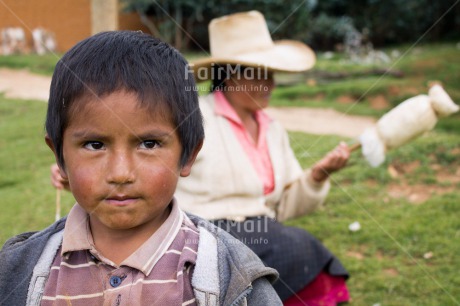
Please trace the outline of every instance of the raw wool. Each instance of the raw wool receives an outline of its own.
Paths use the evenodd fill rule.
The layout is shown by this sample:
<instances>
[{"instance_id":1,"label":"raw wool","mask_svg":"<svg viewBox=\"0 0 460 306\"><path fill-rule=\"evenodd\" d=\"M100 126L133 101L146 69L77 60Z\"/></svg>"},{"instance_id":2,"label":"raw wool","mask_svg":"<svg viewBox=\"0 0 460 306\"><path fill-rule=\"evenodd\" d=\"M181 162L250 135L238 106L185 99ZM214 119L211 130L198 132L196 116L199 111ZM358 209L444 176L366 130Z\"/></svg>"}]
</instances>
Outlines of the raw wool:
<instances>
[{"instance_id":1,"label":"raw wool","mask_svg":"<svg viewBox=\"0 0 460 306\"><path fill-rule=\"evenodd\" d=\"M417 137L423 133L432 129L435 125L437 121L437 116L431 104L431 99L426 95L420 95L406 100L386 114L377 122L377 130L380 137L383 141L387 149L390 149L398 147Z\"/></svg>"},{"instance_id":2,"label":"raw wool","mask_svg":"<svg viewBox=\"0 0 460 306\"><path fill-rule=\"evenodd\" d=\"M390 149L399 147L433 128L437 122L438 117L444 117L453 114L459 110L459 106L455 104L449 96L439 84L434 84L430 89L428 95L419 95L406 100L386 114L378 121L376 127L366 130L360 137L360 142L362 146L362 153L371 166L376 167L385 161L385 152Z\"/></svg>"},{"instance_id":3,"label":"raw wool","mask_svg":"<svg viewBox=\"0 0 460 306\"><path fill-rule=\"evenodd\" d=\"M384 162L385 158L385 145L379 136L375 127L366 129L360 136L359 140L362 146L362 153L365 158L369 164L373 167L377 167Z\"/></svg>"},{"instance_id":4,"label":"raw wool","mask_svg":"<svg viewBox=\"0 0 460 306\"><path fill-rule=\"evenodd\" d=\"M459 110L459 106L453 102L453 101L445 91L439 84L434 84L429 90L428 94L433 108L438 116L439 117L445 117L451 115Z\"/></svg>"}]
</instances>

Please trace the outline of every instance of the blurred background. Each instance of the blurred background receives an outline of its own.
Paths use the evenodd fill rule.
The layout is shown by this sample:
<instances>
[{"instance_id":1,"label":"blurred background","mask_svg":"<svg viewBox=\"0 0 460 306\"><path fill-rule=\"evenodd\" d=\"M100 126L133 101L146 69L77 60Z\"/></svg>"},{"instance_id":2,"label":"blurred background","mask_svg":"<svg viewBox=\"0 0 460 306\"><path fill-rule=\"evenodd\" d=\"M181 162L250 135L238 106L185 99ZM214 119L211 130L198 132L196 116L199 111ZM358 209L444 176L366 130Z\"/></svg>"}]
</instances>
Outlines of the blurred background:
<instances>
[{"instance_id":1,"label":"blurred background","mask_svg":"<svg viewBox=\"0 0 460 306\"><path fill-rule=\"evenodd\" d=\"M424 42L436 42L460 39L460 9L455 0L434 1L422 0L360 0L356 1L338 0L316 0L294 1L270 0L230 0L222 3L200 0L83 0L79 1L61 0L2 0L0 12L0 29L21 27L24 32L24 46L21 52L33 52L33 29L40 28L54 36L56 51L64 52L81 39L104 30L141 30L152 34L173 45L181 51L190 50L206 51L208 46L207 25L211 19L239 11L258 10L264 13L273 39L294 39L303 41L316 50L343 50L346 39L358 38L377 47L418 41L422 37Z\"/></svg>"}]
</instances>

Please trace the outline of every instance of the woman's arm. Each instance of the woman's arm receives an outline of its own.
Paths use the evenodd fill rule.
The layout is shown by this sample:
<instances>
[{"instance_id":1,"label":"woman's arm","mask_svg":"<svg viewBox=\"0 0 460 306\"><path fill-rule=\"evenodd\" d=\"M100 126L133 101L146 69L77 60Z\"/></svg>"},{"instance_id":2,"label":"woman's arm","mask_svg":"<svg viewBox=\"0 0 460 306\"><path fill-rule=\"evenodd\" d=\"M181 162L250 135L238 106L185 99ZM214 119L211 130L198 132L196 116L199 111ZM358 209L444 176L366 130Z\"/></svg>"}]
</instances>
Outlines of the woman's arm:
<instances>
[{"instance_id":1,"label":"woman's arm","mask_svg":"<svg viewBox=\"0 0 460 306\"><path fill-rule=\"evenodd\" d=\"M276 213L278 221L282 221L311 213L313 211L323 203L329 191L330 187L329 176L334 172L338 171L344 167L349 159L350 153L348 147L345 143L340 143L336 148L328 153L318 162L311 168L306 170L299 178L285 186L281 199L276 209Z\"/></svg>"},{"instance_id":2,"label":"woman's arm","mask_svg":"<svg viewBox=\"0 0 460 306\"><path fill-rule=\"evenodd\" d=\"M336 148L328 153L318 162L311 168L311 178L315 181L320 183L326 180L332 173L340 170L345 167L347 163L350 156L350 151L347 145L342 141Z\"/></svg>"}]
</instances>

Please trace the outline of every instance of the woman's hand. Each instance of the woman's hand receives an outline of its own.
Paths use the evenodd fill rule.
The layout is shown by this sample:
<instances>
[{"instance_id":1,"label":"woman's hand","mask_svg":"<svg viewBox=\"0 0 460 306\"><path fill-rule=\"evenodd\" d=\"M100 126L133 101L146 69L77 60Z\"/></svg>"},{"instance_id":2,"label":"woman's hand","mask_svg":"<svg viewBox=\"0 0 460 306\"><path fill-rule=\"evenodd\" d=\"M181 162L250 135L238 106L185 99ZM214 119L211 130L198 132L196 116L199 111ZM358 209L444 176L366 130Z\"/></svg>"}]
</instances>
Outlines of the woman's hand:
<instances>
[{"instance_id":1,"label":"woman's hand","mask_svg":"<svg viewBox=\"0 0 460 306\"><path fill-rule=\"evenodd\" d=\"M311 172L311 176L314 181L318 182L322 182L328 178L330 174L339 170L346 166L347 163L350 156L350 151L346 143L341 142L336 148L328 153L318 162L312 167Z\"/></svg>"},{"instance_id":2,"label":"woman's hand","mask_svg":"<svg viewBox=\"0 0 460 306\"><path fill-rule=\"evenodd\" d=\"M57 164L53 164L51 167L51 184L57 189L63 189L70 190L70 188L68 180L62 177L60 173L60 170Z\"/></svg>"}]
</instances>

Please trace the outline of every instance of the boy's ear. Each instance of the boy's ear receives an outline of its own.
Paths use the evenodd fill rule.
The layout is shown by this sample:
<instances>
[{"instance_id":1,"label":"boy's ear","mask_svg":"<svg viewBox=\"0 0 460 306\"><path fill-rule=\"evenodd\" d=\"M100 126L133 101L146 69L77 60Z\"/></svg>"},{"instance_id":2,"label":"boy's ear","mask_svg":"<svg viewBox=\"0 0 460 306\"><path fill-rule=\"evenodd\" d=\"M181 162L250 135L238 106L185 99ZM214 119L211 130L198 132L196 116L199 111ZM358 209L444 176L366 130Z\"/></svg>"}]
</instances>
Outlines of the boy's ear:
<instances>
[{"instance_id":1,"label":"boy's ear","mask_svg":"<svg viewBox=\"0 0 460 306\"><path fill-rule=\"evenodd\" d=\"M48 134L46 134L45 137L45 141L48 146L53 152L55 156L55 157L57 161L57 157L56 150L52 141Z\"/></svg>"},{"instance_id":2,"label":"boy's ear","mask_svg":"<svg viewBox=\"0 0 460 306\"><path fill-rule=\"evenodd\" d=\"M195 161L198 154L201 149L203 144L203 140L200 141L200 142L195 148L189 158L186 164L181 167L180 176L183 177L189 176L191 171L192 166Z\"/></svg>"},{"instance_id":3,"label":"boy's ear","mask_svg":"<svg viewBox=\"0 0 460 306\"><path fill-rule=\"evenodd\" d=\"M60 172L60 176L61 174L62 178L67 179L67 176L64 170L59 163L57 155L56 150L52 141L50 137L49 137L47 133L45 136L45 141L48 146L52 151L55 157L56 163L58 165Z\"/></svg>"}]
</instances>

